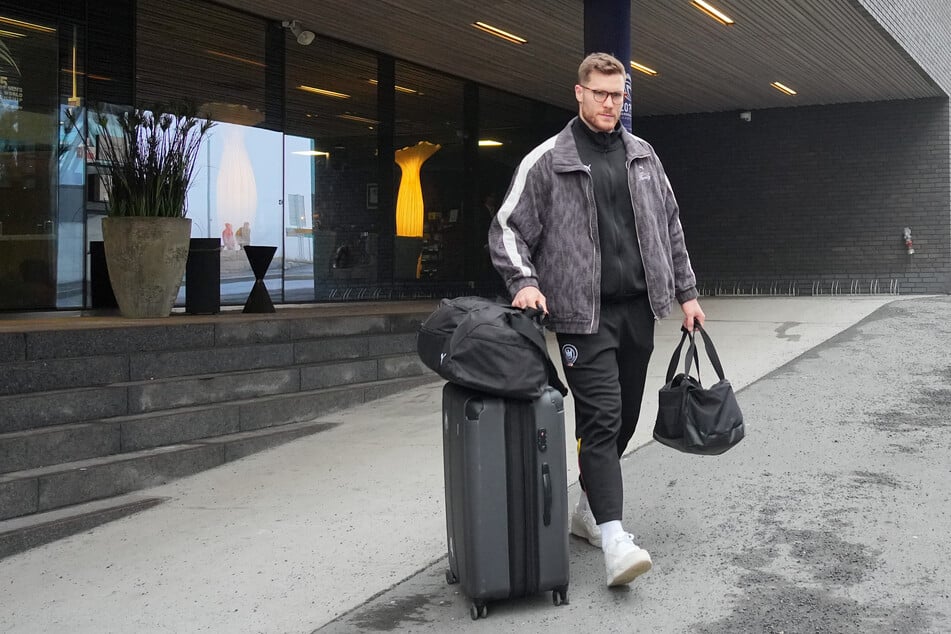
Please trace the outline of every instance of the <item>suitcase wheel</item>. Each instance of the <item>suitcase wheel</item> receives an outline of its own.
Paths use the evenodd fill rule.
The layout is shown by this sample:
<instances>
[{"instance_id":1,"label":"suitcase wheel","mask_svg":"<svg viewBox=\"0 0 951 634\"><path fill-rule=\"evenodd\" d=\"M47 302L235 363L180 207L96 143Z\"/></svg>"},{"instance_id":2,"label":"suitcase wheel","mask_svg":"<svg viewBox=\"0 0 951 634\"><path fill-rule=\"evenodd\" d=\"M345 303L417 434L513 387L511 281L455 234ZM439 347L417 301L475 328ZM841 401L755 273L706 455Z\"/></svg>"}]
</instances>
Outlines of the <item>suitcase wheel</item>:
<instances>
[{"instance_id":1,"label":"suitcase wheel","mask_svg":"<svg viewBox=\"0 0 951 634\"><path fill-rule=\"evenodd\" d=\"M452 572L451 568L447 568L445 572L445 577L447 584L452 585L458 583L458 579L454 573Z\"/></svg>"},{"instance_id":2,"label":"suitcase wheel","mask_svg":"<svg viewBox=\"0 0 951 634\"><path fill-rule=\"evenodd\" d=\"M477 620L480 618L487 618L487 603L480 601L474 601L470 607L470 615L473 620Z\"/></svg>"},{"instance_id":3,"label":"suitcase wheel","mask_svg":"<svg viewBox=\"0 0 951 634\"><path fill-rule=\"evenodd\" d=\"M552 591L552 601L555 606L564 605L568 605L569 601L567 595L567 586L561 588L557 588Z\"/></svg>"}]
</instances>

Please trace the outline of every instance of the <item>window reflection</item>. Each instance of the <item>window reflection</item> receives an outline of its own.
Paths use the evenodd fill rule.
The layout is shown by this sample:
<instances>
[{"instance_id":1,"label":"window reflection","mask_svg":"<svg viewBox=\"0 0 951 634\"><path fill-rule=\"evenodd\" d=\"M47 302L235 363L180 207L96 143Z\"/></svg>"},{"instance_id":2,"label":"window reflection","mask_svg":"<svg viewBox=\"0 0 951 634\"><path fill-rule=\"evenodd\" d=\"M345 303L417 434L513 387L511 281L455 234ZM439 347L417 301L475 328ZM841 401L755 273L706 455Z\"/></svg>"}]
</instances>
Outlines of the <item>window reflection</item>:
<instances>
[{"instance_id":1,"label":"window reflection","mask_svg":"<svg viewBox=\"0 0 951 634\"><path fill-rule=\"evenodd\" d=\"M284 215L288 257L285 263L286 295L292 301L360 298L369 296L378 285L379 242L381 223L378 193L377 116L377 64L375 55L320 38L303 48L288 34L286 42L286 69L285 206Z\"/></svg>"},{"instance_id":2,"label":"window reflection","mask_svg":"<svg viewBox=\"0 0 951 634\"><path fill-rule=\"evenodd\" d=\"M219 121L205 140L202 151L204 159L197 169L188 199L188 217L192 219L192 238L219 238L221 242L221 299L223 304L244 304L255 279L243 249L245 245L276 246L277 250L264 280L272 299L281 298L282 266L284 256L281 220L282 164L276 157L280 157L282 150L282 136L279 132ZM183 301L184 295L180 294L179 301Z\"/></svg>"},{"instance_id":3,"label":"window reflection","mask_svg":"<svg viewBox=\"0 0 951 634\"><path fill-rule=\"evenodd\" d=\"M210 4L176 0L139 0L137 18L137 99L142 105L174 99L187 100L218 123L205 140L202 163L198 167L188 201L188 217L192 219L192 237L221 239L221 304L244 304L255 279L242 247L249 245L278 247L264 281L273 300L281 301L284 244L282 212L283 140L281 132L263 128L267 118L265 46L266 21ZM184 286L177 301L184 303Z\"/></svg>"},{"instance_id":4,"label":"window reflection","mask_svg":"<svg viewBox=\"0 0 951 634\"><path fill-rule=\"evenodd\" d=\"M57 190L59 143L58 49L57 32L53 27L4 15L3 31L0 35L0 309L56 307Z\"/></svg>"},{"instance_id":5,"label":"window reflection","mask_svg":"<svg viewBox=\"0 0 951 634\"><path fill-rule=\"evenodd\" d=\"M395 159L403 169L418 170L418 188L425 216L412 221L422 221L421 237L406 237L400 234L398 217L393 260L394 280L415 282L420 294L448 294L445 290L454 284L463 284L465 280L466 231L463 215L467 213L465 201L468 189L464 175L463 121L464 85L461 81L411 64L397 61L395 78L396 92L395 132L394 147L405 149L395 151ZM422 155L428 158L418 166L412 166L400 154L420 152L409 148L424 148ZM404 192L401 187L406 171L397 170L395 181L396 198L417 195ZM429 153L432 148L438 148L437 152Z\"/></svg>"},{"instance_id":6,"label":"window reflection","mask_svg":"<svg viewBox=\"0 0 951 634\"><path fill-rule=\"evenodd\" d=\"M490 223L502 202L516 169L524 156L544 140L558 133L572 117L572 112L537 102L505 92L486 87L479 87L479 104L478 195L479 205L476 216L475 232L483 242L478 269L484 282L499 284L499 277L491 265L487 245L487 234Z\"/></svg>"},{"instance_id":7,"label":"window reflection","mask_svg":"<svg viewBox=\"0 0 951 634\"><path fill-rule=\"evenodd\" d=\"M136 62L126 84L99 69L88 75L102 101L128 98L143 109L172 100L186 100L218 122L207 139L188 201L194 236L221 240L221 302L242 305L254 281L243 245L278 247L265 282L275 302L426 297L464 293L494 294L498 278L490 266L484 242L489 220L501 202L518 161L535 145L561 128L572 113L471 83L323 37L304 47L262 18L213 4L176 0L139 0L134 7L135 34L118 27L110 44ZM89 243L101 238L99 225L106 206L96 200L95 142L85 146L78 132L63 125L65 107L82 108L86 86L84 30L67 22L30 30L6 23L0 34L0 293L0 309L90 306L82 285L92 268ZM401 197L422 210L411 231L402 230L395 214ZM403 148L439 147L424 160L410 161ZM479 118L464 108L478 97ZM273 82L283 75L283 101ZM476 136L497 142L476 147ZM283 68L274 66L283 43ZM96 51L104 38L93 36Z\"/></svg>"}]
</instances>

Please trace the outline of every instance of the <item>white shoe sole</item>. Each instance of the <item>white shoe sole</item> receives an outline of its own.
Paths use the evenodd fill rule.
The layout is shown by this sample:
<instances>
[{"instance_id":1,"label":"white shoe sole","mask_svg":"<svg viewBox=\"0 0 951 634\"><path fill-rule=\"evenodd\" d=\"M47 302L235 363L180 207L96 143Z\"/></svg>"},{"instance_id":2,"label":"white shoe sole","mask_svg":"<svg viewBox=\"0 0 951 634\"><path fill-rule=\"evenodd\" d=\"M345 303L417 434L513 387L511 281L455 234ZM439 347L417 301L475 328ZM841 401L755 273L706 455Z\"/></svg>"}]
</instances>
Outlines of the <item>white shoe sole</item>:
<instances>
[{"instance_id":1,"label":"white shoe sole","mask_svg":"<svg viewBox=\"0 0 951 634\"><path fill-rule=\"evenodd\" d=\"M570 525L570 533L575 536L585 540L593 546L600 549L602 544L599 530L597 535L592 535L588 530L583 520L576 514L572 514Z\"/></svg>"},{"instance_id":2,"label":"white shoe sole","mask_svg":"<svg viewBox=\"0 0 951 634\"><path fill-rule=\"evenodd\" d=\"M649 556L643 551L636 553L637 557L632 563L618 572L612 577L607 578L607 585L610 587L626 585L630 583L637 577L649 571L652 567L652 562Z\"/></svg>"}]
</instances>

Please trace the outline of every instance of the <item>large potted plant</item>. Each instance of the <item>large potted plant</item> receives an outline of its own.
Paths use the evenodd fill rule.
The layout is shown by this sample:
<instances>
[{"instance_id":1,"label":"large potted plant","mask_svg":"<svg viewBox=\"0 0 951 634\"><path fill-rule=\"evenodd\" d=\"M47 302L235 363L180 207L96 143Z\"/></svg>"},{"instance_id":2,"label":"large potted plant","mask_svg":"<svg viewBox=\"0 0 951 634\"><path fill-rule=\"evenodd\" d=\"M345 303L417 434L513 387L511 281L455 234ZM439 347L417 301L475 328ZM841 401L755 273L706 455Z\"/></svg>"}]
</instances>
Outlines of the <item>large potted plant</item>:
<instances>
[{"instance_id":1,"label":"large potted plant","mask_svg":"<svg viewBox=\"0 0 951 634\"><path fill-rule=\"evenodd\" d=\"M107 200L107 216L102 220L103 241L109 277L121 314L131 318L167 317L171 312L184 275L191 231L191 220L187 218L187 198L202 141L213 124L210 119L202 119L185 107L157 108L151 111L135 109L111 116L98 109L92 119L102 132L96 138L97 154Z\"/></svg>"}]
</instances>

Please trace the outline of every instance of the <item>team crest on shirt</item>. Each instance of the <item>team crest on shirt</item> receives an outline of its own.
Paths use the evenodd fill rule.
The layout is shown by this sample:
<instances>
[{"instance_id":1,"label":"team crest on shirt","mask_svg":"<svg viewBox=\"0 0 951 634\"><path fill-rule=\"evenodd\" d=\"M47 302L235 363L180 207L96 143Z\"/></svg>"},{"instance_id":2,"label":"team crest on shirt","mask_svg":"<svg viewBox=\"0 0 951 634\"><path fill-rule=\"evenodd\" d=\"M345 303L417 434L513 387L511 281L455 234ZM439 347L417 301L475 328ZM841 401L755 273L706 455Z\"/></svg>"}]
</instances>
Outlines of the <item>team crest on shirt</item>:
<instances>
[{"instance_id":1,"label":"team crest on shirt","mask_svg":"<svg viewBox=\"0 0 951 634\"><path fill-rule=\"evenodd\" d=\"M572 367L577 360L579 354L577 348L571 344L564 344L561 349L564 362L567 367Z\"/></svg>"}]
</instances>

